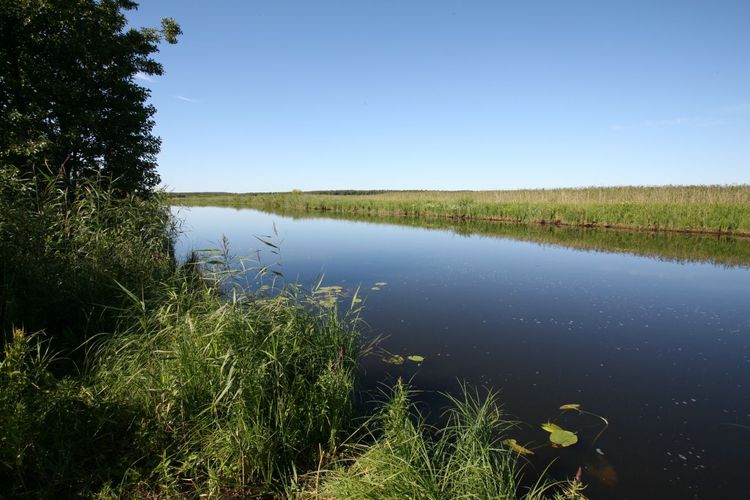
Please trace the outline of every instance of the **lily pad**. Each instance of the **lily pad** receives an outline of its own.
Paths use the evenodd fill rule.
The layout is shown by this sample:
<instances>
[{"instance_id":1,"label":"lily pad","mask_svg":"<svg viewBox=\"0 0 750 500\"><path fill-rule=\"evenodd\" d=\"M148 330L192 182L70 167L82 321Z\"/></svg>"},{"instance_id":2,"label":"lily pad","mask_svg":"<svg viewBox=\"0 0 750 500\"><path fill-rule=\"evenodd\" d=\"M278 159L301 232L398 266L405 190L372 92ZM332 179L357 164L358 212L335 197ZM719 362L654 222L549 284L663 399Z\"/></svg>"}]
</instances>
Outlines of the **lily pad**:
<instances>
[{"instance_id":1,"label":"lily pad","mask_svg":"<svg viewBox=\"0 0 750 500\"><path fill-rule=\"evenodd\" d=\"M549 439L552 443L563 447L567 447L575 444L579 441L577 435L569 431L565 430L557 430L552 432L551 431Z\"/></svg>"},{"instance_id":2,"label":"lily pad","mask_svg":"<svg viewBox=\"0 0 750 500\"><path fill-rule=\"evenodd\" d=\"M423 356L419 355L410 355L406 357L411 361L419 363L423 362L425 359Z\"/></svg>"},{"instance_id":3,"label":"lily pad","mask_svg":"<svg viewBox=\"0 0 750 500\"><path fill-rule=\"evenodd\" d=\"M559 407L560 410L580 410L581 405L579 404L565 404Z\"/></svg>"},{"instance_id":4,"label":"lily pad","mask_svg":"<svg viewBox=\"0 0 750 500\"><path fill-rule=\"evenodd\" d=\"M547 423L541 424L541 428L546 431L551 433L557 431L562 431L563 429L554 423L548 422Z\"/></svg>"},{"instance_id":5,"label":"lily pad","mask_svg":"<svg viewBox=\"0 0 750 500\"><path fill-rule=\"evenodd\" d=\"M401 365L403 364L405 360L403 356L396 354L395 355L384 357L383 360L384 362L395 365Z\"/></svg>"},{"instance_id":6,"label":"lily pad","mask_svg":"<svg viewBox=\"0 0 750 500\"><path fill-rule=\"evenodd\" d=\"M534 452L517 443L516 439L507 439L503 442L514 451L522 455L533 455Z\"/></svg>"}]
</instances>

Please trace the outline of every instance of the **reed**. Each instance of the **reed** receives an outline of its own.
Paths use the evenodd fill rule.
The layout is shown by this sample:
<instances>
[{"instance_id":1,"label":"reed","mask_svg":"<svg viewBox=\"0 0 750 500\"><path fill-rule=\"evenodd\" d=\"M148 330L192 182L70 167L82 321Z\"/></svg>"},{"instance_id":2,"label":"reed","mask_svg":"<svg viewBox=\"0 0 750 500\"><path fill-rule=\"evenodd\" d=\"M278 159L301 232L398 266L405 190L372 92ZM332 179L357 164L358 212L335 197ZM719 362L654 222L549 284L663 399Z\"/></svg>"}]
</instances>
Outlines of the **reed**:
<instances>
[{"instance_id":1,"label":"reed","mask_svg":"<svg viewBox=\"0 0 750 500\"><path fill-rule=\"evenodd\" d=\"M460 397L448 396L447 424L439 428L430 427L411 402L409 388L399 380L378 412L365 426L367 436L363 443L350 446L351 458L339 460L331 469L323 474L323 480L318 493L325 498L367 499L372 498L396 499L409 498L442 499L469 498L580 499L582 485L574 480L555 483L541 481L522 488L520 459L518 454L503 444L503 435L514 424L507 420L497 402L497 395L491 391L484 395L463 385Z\"/></svg>"},{"instance_id":2,"label":"reed","mask_svg":"<svg viewBox=\"0 0 750 500\"><path fill-rule=\"evenodd\" d=\"M343 194L310 193L210 194L173 194L169 199L175 204L232 206L279 210L297 210L374 215L393 215L417 217L507 221L509 222L640 229L737 234L750 235L750 185L726 186L666 186L658 187L638 186L496 191L401 191Z\"/></svg>"},{"instance_id":3,"label":"reed","mask_svg":"<svg viewBox=\"0 0 750 500\"><path fill-rule=\"evenodd\" d=\"M150 299L155 299L159 292L157 285L174 274L173 243L178 226L158 193L142 197L117 195L103 178L82 182L74 195L55 177L23 178L14 168L4 167L0 169L0 327L8 331L21 325L29 331L44 329L52 338L57 349L72 350L91 334L113 329L117 321L117 308L128 301L116 281Z\"/></svg>"},{"instance_id":4,"label":"reed","mask_svg":"<svg viewBox=\"0 0 750 500\"><path fill-rule=\"evenodd\" d=\"M512 497L518 494L519 463L499 441L506 424L494 400L465 392L464 399L455 399L447 427L434 430L413 414L406 388L400 384L374 418L368 442L358 441L315 488L299 488L299 477L321 477L321 457L341 457L342 444L353 440L358 359L363 353L355 310L346 314L314 292L306 294L294 286L270 288L267 293L245 293L233 288L226 255L206 260L192 259L178 268L171 251L176 226L160 196L119 198L96 181L82 186L74 195L60 188L55 179L23 179L10 167L0 169L0 237L3 349L0 358L0 482L3 494L13 498L128 497L273 497L285 494L338 497L405 496L438 498L473 497ZM537 486L534 495L564 493Z\"/></svg>"},{"instance_id":5,"label":"reed","mask_svg":"<svg viewBox=\"0 0 750 500\"><path fill-rule=\"evenodd\" d=\"M218 495L233 491L239 494L254 494L273 491L295 470L307 470L315 465L319 450L329 451L351 431L355 375L359 352L357 336L352 324L342 320L337 314L302 307L299 297L285 293L274 297L225 299L210 287L196 292L186 287L170 292L170 299L152 313L145 313L106 343L96 355L95 383L105 400L142 409L137 422L146 435L155 437L147 454L162 457L145 480L146 485L162 485L154 494L180 494L180 485L191 483L191 492Z\"/></svg>"}]
</instances>

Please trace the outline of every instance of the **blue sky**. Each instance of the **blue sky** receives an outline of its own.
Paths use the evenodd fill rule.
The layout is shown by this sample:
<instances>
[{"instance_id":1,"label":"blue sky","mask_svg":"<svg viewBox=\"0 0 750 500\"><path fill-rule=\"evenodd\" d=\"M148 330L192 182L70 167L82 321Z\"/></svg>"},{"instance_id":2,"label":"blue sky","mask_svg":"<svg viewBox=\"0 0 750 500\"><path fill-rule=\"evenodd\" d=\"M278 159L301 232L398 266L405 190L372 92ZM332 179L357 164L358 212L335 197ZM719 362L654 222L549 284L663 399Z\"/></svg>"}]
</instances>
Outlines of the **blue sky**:
<instances>
[{"instance_id":1,"label":"blue sky","mask_svg":"<svg viewBox=\"0 0 750 500\"><path fill-rule=\"evenodd\" d=\"M156 58L165 65L166 75L139 81L151 89L158 132L163 141L159 162L163 183L174 191L285 191L293 189L499 189L601 185L720 184L750 183L750 1L517 1L316 0L222 1L148 0L128 16L135 26L156 26L161 17L174 16L185 32L176 46L164 46Z\"/></svg>"}]
</instances>

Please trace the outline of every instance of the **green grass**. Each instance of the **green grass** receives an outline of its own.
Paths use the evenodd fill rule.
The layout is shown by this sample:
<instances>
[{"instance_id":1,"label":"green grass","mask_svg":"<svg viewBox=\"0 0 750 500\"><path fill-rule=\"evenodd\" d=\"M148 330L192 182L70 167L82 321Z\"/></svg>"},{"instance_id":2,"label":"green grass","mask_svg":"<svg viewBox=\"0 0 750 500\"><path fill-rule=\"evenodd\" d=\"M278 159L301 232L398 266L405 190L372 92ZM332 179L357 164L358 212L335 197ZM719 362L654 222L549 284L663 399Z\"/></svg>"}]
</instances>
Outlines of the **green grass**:
<instances>
[{"instance_id":1,"label":"green grass","mask_svg":"<svg viewBox=\"0 0 750 500\"><path fill-rule=\"evenodd\" d=\"M580 498L581 484L574 481L552 484L541 481L527 487L521 487L521 465L519 455L502 444L505 434L512 425L505 417L497 402L497 394L490 392L484 396L464 386L462 397L447 396L450 404L447 414L447 423L441 428L429 427L411 402L408 388L399 380L385 403L365 427L367 435L366 444L352 445L349 449L350 458L339 459L331 470L324 472L322 482L315 492L327 498L366 499L454 499L458 498L495 499Z\"/></svg>"},{"instance_id":2,"label":"green grass","mask_svg":"<svg viewBox=\"0 0 750 500\"><path fill-rule=\"evenodd\" d=\"M337 498L410 495L415 498L513 497L519 493L520 463L499 443L506 424L493 399L468 396L455 404L447 428L430 429L413 413L404 386L398 385L363 436L355 433L358 414L355 406L358 360L363 353L355 311L343 315L329 300L328 293L304 293L294 286L251 294L228 288L233 276L221 262L193 260L178 268L171 253L176 224L160 196L122 199L94 180L74 194L61 189L57 179L22 179L13 168L0 168L0 253L2 257L2 353L0 363L0 496L19 498L125 498L321 496ZM367 474L377 469L377 486ZM386 480L399 475L407 484Z\"/></svg>"},{"instance_id":3,"label":"green grass","mask_svg":"<svg viewBox=\"0 0 750 500\"><path fill-rule=\"evenodd\" d=\"M142 197L118 197L111 189L96 181L81 183L74 197L53 178L23 179L14 168L0 168L0 327L8 331L15 327L23 327L29 331L44 329L54 341L56 348L70 351L90 335L114 328L118 314L115 309L128 301L117 282L151 300L159 294L158 284L174 274L173 241L176 235L176 223L158 194Z\"/></svg>"},{"instance_id":4,"label":"green grass","mask_svg":"<svg viewBox=\"0 0 750 500\"><path fill-rule=\"evenodd\" d=\"M275 210L297 210L374 215L392 215L431 218L444 218L505 221L509 222L640 229L737 234L750 235L750 185L730 186L600 187L538 190L488 191L399 191L358 194L291 193L227 194L186 193L170 195L174 204L248 207Z\"/></svg>"},{"instance_id":5,"label":"green grass","mask_svg":"<svg viewBox=\"0 0 750 500\"><path fill-rule=\"evenodd\" d=\"M352 431L358 339L352 323L341 320L337 314L304 307L294 295L227 301L210 286L194 291L188 285L168 291L169 298L151 312L135 302L118 332L92 340L89 345L89 368L83 376L54 377L50 371L50 358L40 337L18 331L7 345L0 367L1 404L0 451L0 479L14 495L65 496L104 489L122 495L244 495L267 494L282 490L295 470L314 469L320 451L329 452Z\"/></svg>"},{"instance_id":6,"label":"green grass","mask_svg":"<svg viewBox=\"0 0 750 500\"><path fill-rule=\"evenodd\" d=\"M218 494L231 491L247 495L277 490L295 471L314 467L319 450L329 451L351 431L356 364L359 351L356 331L335 314L303 307L297 297L283 294L273 298L226 300L210 289L194 293L184 288L172 292L172 298L151 314L147 313L108 341L96 356L95 383L107 401L141 409L137 425L148 435L156 438L150 454L163 456L159 464L144 479L146 485L159 485L157 493L177 494L186 482L194 493Z\"/></svg>"}]
</instances>

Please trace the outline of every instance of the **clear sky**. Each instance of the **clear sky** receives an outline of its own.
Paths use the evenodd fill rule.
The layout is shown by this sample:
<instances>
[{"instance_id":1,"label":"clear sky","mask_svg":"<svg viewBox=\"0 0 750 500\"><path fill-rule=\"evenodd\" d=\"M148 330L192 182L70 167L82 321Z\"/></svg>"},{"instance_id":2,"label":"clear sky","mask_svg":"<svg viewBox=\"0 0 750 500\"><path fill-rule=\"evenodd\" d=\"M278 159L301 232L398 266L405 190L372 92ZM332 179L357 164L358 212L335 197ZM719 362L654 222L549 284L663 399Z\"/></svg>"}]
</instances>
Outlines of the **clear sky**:
<instances>
[{"instance_id":1,"label":"clear sky","mask_svg":"<svg viewBox=\"0 0 750 500\"><path fill-rule=\"evenodd\" d=\"M152 90L152 102L158 108L156 132L164 141L159 159L162 182L174 191L285 191L293 189L489 189L638 184L750 184L750 1L578 1L304 0L230 1L146 0L129 18L135 26L156 26L161 17L174 16L185 32L176 46L165 45L156 58L165 65L166 75L141 82Z\"/></svg>"}]
</instances>

